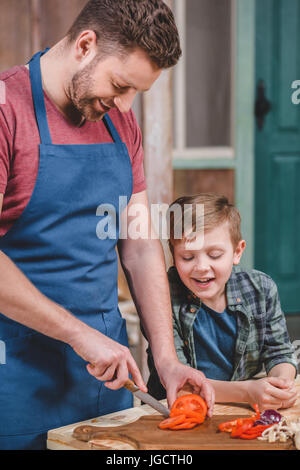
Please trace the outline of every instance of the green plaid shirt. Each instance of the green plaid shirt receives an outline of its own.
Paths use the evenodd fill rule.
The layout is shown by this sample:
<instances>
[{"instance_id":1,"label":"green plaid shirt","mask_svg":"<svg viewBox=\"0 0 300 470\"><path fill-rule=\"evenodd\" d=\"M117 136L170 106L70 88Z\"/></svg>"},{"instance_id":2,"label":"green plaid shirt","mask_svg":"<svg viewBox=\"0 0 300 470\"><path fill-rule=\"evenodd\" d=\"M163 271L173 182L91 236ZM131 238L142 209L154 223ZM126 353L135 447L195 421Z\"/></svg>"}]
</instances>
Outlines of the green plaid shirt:
<instances>
[{"instance_id":1,"label":"green plaid shirt","mask_svg":"<svg viewBox=\"0 0 300 470\"><path fill-rule=\"evenodd\" d=\"M277 287L273 280L268 275L256 270L244 270L234 265L230 278L226 284L227 308L236 315L237 325L237 333L232 381L250 379L264 369L267 374L278 363L289 363L294 365L297 372L297 363L292 345L289 338L286 325L285 317L281 309ZM168 272L173 312L173 327L175 347L179 361L197 368L196 356L194 342L193 325L201 305L201 300L188 290L182 282L175 267L171 267ZM160 398L162 394L161 385L157 383L158 378L151 353L148 348L148 362L150 373L148 384L149 392Z\"/></svg>"}]
</instances>

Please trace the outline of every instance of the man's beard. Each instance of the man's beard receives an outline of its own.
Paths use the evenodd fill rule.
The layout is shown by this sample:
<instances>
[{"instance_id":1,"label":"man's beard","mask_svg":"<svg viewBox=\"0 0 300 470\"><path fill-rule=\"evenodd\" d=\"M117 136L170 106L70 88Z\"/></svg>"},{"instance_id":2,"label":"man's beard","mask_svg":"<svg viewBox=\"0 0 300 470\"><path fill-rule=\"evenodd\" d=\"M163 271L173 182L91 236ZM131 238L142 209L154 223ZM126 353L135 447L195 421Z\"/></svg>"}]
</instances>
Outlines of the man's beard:
<instances>
[{"instance_id":1,"label":"man's beard","mask_svg":"<svg viewBox=\"0 0 300 470\"><path fill-rule=\"evenodd\" d=\"M95 108L95 103L98 99L97 97L89 95L89 91L93 89L94 81L91 76L95 69L99 61L99 58L95 57L92 62L83 69L75 74L72 79L69 88L69 96L74 106L87 121L92 122L96 122L100 120L104 117L105 113L96 109Z\"/></svg>"}]
</instances>

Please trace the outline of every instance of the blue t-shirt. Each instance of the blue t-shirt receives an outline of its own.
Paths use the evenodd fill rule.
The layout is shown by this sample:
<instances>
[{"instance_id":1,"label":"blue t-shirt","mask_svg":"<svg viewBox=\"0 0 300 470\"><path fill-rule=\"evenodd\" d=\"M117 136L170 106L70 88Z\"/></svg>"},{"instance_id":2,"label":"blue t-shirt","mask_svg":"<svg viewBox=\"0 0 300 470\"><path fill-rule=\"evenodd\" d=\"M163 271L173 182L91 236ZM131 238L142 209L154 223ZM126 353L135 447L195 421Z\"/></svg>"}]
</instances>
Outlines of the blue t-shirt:
<instances>
[{"instance_id":1,"label":"blue t-shirt","mask_svg":"<svg viewBox=\"0 0 300 470\"><path fill-rule=\"evenodd\" d=\"M223 313L219 313L202 304L202 306L199 310L193 326L194 343L197 362L197 369L200 370L210 379L229 381L233 375L235 348L237 333L236 315L228 310L230 309L225 309Z\"/></svg>"}]
</instances>

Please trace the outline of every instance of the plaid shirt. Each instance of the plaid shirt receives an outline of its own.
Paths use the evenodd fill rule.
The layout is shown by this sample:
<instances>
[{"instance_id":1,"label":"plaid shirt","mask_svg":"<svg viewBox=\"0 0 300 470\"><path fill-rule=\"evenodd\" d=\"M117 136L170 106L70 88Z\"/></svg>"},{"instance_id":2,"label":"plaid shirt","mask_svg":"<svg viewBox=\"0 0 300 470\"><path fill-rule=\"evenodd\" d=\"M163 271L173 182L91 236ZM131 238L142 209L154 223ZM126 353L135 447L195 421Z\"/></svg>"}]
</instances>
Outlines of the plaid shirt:
<instances>
[{"instance_id":1,"label":"plaid shirt","mask_svg":"<svg viewBox=\"0 0 300 470\"><path fill-rule=\"evenodd\" d=\"M230 311L235 313L237 322L237 333L232 381L246 380L251 378L264 369L267 374L278 363L289 363L295 366L295 375L297 371L297 362L294 354L294 350L289 338L286 325L285 317L281 309L277 288L274 282L268 275L256 270L244 270L239 267L234 266L230 277L226 285L227 307ZM183 363L197 368L196 356L194 342L193 325L201 305L201 300L188 290L182 282L175 267L171 267L168 273L172 303L174 340L178 359ZM156 384L158 378L150 350L148 350L149 357L148 361L150 376L148 384L149 392L157 396L162 396L158 392L161 386Z\"/></svg>"}]
</instances>

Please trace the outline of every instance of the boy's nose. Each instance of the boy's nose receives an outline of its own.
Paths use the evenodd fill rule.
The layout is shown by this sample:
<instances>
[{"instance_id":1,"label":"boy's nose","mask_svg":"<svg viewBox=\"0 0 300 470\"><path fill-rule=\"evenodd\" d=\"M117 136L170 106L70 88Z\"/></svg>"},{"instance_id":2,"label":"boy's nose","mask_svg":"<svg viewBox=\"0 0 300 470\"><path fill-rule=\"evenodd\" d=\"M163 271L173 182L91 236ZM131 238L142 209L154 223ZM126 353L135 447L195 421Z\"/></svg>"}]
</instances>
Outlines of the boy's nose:
<instances>
[{"instance_id":1,"label":"boy's nose","mask_svg":"<svg viewBox=\"0 0 300 470\"><path fill-rule=\"evenodd\" d=\"M202 261L198 261L196 265L195 266L194 270L200 275L204 275L208 273L210 269L209 265L203 260Z\"/></svg>"}]
</instances>

